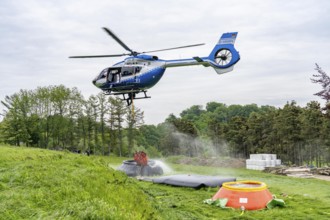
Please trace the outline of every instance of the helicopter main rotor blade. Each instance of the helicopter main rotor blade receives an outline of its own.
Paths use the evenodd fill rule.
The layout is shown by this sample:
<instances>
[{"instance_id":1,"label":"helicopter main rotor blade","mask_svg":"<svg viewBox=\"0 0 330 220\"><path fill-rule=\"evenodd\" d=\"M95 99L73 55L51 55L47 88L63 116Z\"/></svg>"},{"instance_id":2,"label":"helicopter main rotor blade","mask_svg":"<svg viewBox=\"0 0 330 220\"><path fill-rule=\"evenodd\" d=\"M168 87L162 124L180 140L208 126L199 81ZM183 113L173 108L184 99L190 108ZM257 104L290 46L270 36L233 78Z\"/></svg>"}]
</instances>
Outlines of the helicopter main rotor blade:
<instances>
[{"instance_id":1,"label":"helicopter main rotor blade","mask_svg":"<svg viewBox=\"0 0 330 220\"><path fill-rule=\"evenodd\" d=\"M104 31L105 31L115 40L125 49L126 49L126 50L131 52L131 54L132 54L136 53L131 49L124 43L111 31L107 28L105 27L103 27Z\"/></svg>"},{"instance_id":2,"label":"helicopter main rotor blade","mask_svg":"<svg viewBox=\"0 0 330 220\"><path fill-rule=\"evenodd\" d=\"M205 45L205 43L199 43L201 44L196 44L184 46L170 48L157 50L149 51L141 52L144 53L158 52L163 51L172 50L185 48L192 47Z\"/></svg>"},{"instance_id":3,"label":"helicopter main rotor blade","mask_svg":"<svg viewBox=\"0 0 330 220\"><path fill-rule=\"evenodd\" d=\"M71 56L68 58L98 58L113 57L118 57L130 55L131 54L115 54L111 55L95 55L79 56Z\"/></svg>"}]
</instances>

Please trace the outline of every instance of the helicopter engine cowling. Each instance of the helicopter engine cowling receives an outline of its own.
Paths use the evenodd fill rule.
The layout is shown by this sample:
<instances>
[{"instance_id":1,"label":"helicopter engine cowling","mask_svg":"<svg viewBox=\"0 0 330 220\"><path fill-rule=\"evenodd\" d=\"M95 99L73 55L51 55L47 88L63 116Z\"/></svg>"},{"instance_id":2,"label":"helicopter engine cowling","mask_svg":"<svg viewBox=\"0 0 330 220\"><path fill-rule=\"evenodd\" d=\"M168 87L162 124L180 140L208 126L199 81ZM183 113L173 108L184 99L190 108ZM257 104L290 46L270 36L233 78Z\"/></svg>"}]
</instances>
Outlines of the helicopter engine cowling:
<instances>
[{"instance_id":1,"label":"helicopter engine cowling","mask_svg":"<svg viewBox=\"0 0 330 220\"><path fill-rule=\"evenodd\" d=\"M150 61L158 60L158 57L157 56L142 54L138 55L135 57L145 60L152 60Z\"/></svg>"}]
</instances>

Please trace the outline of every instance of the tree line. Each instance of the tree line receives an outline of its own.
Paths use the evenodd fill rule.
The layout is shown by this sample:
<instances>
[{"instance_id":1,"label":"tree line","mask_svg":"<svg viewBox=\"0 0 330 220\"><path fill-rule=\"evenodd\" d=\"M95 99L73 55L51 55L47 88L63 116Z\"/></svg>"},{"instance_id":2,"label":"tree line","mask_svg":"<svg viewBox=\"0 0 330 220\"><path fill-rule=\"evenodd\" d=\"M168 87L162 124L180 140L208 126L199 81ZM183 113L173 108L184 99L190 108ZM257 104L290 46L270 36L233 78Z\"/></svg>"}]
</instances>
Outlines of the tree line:
<instances>
[{"instance_id":1,"label":"tree line","mask_svg":"<svg viewBox=\"0 0 330 220\"><path fill-rule=\"evenodd\" d=\"M206 108L196 105L189 108L181 112L179 118L171 114L164 123L160 124L157 128L160 139L158 139L158 145L161 152L169 155L184 154L188 156L196 156L201 155L212 156L217 155L248 158L250 153L273 153L278 155L284 163L290 164L301 165L306 164L320 166L330 163L330 78L317 63L315 69L318 74L313 74L312 83L321 84L322 90L314 94L325 100L325 107L322 108L320 103L316 101L309 102L305 107L299 107L295 101L288 102L281 108L276 108L272 106L258 106L254 104L246 105L233 105L227 106L226 104L214 102L207 103Z\"/></svg>"},{"instance_id":2,"label":"tree line","mask_svg":"<svg viewBox=\"0 0 330 220\"><path fill-rule=\"evenodd\" d=\"M144 150L152 157L159 156L184 155L189 156L226 156L248 158L250 153L275 153L284 163L300 165L307 164L319 166L330 163L330 77L316 64L317 74L313 75L312 82L322 85L322 90L315 94L325 100L325 108L318 101L312 101L302 108L294 101L289 102L281 108L270 106L259 106L255 104L243 105L227 105L223 103L213 102L207 103L205 107L196 105L182 111L179 116L170 114L163 123L156 125L144 125L144 111L128 107L119 99L100 93L85 99L76 88L67 88L63 85L57 86L40 87L34 90L22 90L10 96L6 96L1 103L5 106L4 117L0 125L0 142L20 146L28 146L51 149L63 149L80 152L88 151L104 155L132 156L135 151Z\"/></svg>"},{"instance_id":3,"label":"tree line","mask_svg":"<svg viewBox=\"0 0 330 220\"><path fill-rule=\"evenodd\" d=\"M136 130L143 122L143 112L136 108L133 113L121 100L112 97L106 96L102 93L95 95L91 95L88 99L84 99L80 92L75 88L71 89L62 85L56 86L40 87L34 90L22 90L10 96L6 96L2 103L5 107L4 118L0 125L0 138L2 142L13 145L19 146L21 145L52 149L63 149L80 152L88 151L100 154L107 155L112 152L120 156L126 155L133 150L129 146L134 146L134 142Z\"/></svg>"},{"instance_id":4,"label":"tree line","mask_svg":"<svg viewBox=\"0 0 330 220\"><path fill-rule=\"evenodd\" d=\"M314 101L309 102L305 107L298 106L295 101L290 101L282 108L277 108L270 106L263 106L259 107L255 104L245 105L226 105L222 103L213 102L207 103L206 108L195 105L181 112L180 117L170 115L167 119L177 132L168 132L169 136L163 136L164 142L159 145L172 146L172 148L167 148L168 154L184 154L188 156L196 156L201 155L212 156L219 155L245 158L249 158L250 153L272 153L277 154L282 161L288 164L303 165L307 164L319 166L330 163L330 111L324 112L318 102ZM182 152L175 152L180 149Z\"/></svg>"}]
</instances>

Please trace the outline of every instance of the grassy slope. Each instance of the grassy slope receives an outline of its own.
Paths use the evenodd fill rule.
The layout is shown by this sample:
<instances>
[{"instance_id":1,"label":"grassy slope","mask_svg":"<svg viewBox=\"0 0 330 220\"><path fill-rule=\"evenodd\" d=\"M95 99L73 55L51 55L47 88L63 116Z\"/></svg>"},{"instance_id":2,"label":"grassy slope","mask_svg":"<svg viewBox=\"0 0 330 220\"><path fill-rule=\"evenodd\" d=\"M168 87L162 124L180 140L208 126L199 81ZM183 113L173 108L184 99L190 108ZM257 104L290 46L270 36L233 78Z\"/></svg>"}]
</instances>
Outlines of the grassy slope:
<instances>
[{"instance_id":1,"label":"grassy slope","mask_svg":"<svg viewBox=\"0 0 330 220\"><path fill-rule=\"evenodd\" d=\"M37 149L19 148L0 147L0 219L111 219L128 219L157 218L157 214L145 195L132 179L128 178L123 174L108 167L108 163L101 158L96 157L92 157L62 152L57 152Z\"/></svg>"},{"instance_id":2,"label":"grassy slope","mask_svg":"<svg viewBox=\"0 0 330 220\"><path fill-rule=\"evenodd\" d=\"M206 188L198 190L181 187L174 187L154 184L147 182L139 182L111 169L122 162L122 158L90 157L68 153L33 149L0 147L0 219L17 219L21 218L36 219L57 219L61 218L70 219L184 219L330 219L330 182L313 179L299 179L268 174L257 171L251 171L243 169L227 169L182 165L171 165L176 171L184 173L195 173L213 175L233 176L240 180L256 180L266 182L271 192L279 198L284 199L287 204L287 208L278 208L271 210L253 211L245 212L242 216L240 210L222 209L201 203L205 199L211 198L217 192L217 188Z\"/></svg>"}]
</instances>

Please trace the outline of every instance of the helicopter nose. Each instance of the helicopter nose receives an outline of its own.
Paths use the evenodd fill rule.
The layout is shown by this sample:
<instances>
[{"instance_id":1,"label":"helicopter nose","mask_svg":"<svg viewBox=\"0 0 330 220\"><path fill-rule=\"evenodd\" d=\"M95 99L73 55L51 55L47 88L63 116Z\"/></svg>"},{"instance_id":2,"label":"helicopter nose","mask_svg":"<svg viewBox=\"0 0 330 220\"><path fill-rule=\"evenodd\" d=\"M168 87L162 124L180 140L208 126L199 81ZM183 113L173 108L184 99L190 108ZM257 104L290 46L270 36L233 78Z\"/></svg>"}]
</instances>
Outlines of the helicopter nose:
<instances>
[{"instance_id":1,"label":"helicopter nose","mask_svg":"<svg viewBox=\"0 0 330 220\"><path fill-rule=\"evenodd\" d=\"M92 82L95 86L96 84L96 80L93 80Z\"/></svg>"}]
</instances>

